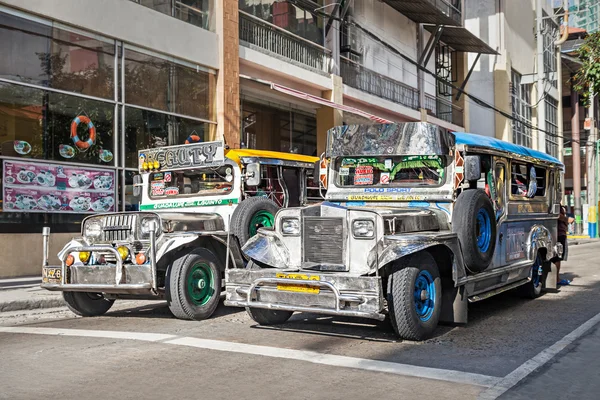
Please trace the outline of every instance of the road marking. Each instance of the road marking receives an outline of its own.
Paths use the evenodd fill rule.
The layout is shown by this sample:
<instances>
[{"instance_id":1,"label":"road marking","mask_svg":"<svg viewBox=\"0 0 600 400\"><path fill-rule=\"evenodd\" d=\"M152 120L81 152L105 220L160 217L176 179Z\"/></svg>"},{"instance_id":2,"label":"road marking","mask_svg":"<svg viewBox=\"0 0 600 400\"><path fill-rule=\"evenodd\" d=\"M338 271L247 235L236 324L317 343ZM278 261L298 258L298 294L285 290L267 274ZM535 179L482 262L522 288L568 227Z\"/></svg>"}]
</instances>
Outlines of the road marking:
<instances>
[{"instance_id":1,"label":"road marking","mask_svg":"<svg viewBox=\"0 0 600 400\"><path fill-rule=\"evenodd\" d=\"M310 351L280 348L190 337L180 337L173 335L137 332L47 328L37 327L0 327L0 333L14 333L62 336L90 337L149 341L172 345L184 346L212 350L277 358L301 361L330 366L341 367L413 377L444 381L488 388L498 383L501 378L459 371L424 367L405 364L321 353Z\"/></svg>"},{"instance_id":2,"label":"road marking","mask_svg":"<svg viewBox=\"0 0 600 400\"><path fill-rule=\"evenodd\" d=\"M494 385L481 393L478 398L481 400L492 400L497 398L506 392L530 374L545 364L572 343L600 322L600 312L593 317L551 346L542 351L532 358L524 363L505 377L500 380Z\"/></svg>"}]
</instances>

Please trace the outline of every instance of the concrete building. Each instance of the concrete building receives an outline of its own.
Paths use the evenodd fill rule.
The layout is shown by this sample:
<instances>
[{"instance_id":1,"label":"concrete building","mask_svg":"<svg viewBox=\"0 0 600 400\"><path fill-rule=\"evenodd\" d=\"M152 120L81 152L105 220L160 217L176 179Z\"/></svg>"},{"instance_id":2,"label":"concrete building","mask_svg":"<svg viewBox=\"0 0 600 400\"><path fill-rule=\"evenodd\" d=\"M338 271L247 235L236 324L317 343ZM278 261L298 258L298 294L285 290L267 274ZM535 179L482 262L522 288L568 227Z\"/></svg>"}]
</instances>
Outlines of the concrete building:
<instances>
[{"instance_id":1,"label":"concrete building","mask_svg":"<svg viewBox=\"0 0 600 400\"><path fill-rule=\"evenodd\" d=\"M483 134L493 129L468 116L470 105L456 88L470 89L468 54L496 54L490 45L463 27L465 7L461 0L364 1L302 0L102 0L0 0L0 158L3 178L0 217L0 277L38 274L41 254L41 228L52 227L51 254L55 254L68 239L78 233L81 220L90 212L136 210L137 200L131 195L138 149L183 143L192 133L207 139L223 138L230 147L248 147L317 155L323 152L326 132L333 125L383 121L429 121L453 130L468 130L470 124ZM65 181L52 180L48 171L60 171ZM79 147L87 138L92 146L84 151ZM96 180L115 184L96 187ZM531 65L519 65L517 70L524 71Z\"/></svg>"}]
</instances>

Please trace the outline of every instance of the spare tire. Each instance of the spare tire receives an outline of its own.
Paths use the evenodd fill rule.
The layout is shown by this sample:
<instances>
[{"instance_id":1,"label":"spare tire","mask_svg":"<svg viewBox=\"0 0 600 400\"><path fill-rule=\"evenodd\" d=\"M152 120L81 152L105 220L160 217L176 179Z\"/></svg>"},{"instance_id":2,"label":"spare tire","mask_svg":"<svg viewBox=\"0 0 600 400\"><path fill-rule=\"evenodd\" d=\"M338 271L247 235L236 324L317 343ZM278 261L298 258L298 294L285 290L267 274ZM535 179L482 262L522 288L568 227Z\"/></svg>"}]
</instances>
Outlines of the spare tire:
<instances>
[{"instance_id":1,"label":"spare tire","mask_svg":"<svg viewBox=\"0 0 600 400\"><path fill-rule=\"evenodd\" d=\"M244 200L238 205L232 216L230 229L232 234L238 239L240 246L243 246L250 238L256 234L258 229L262 227L273 227L276 214L279 208L272 200L264 197L252 197Z\"/></svg>"},{"instance_id":2,"label":"spare tire","mask_svg":"<svg viewBox=\"0 0 600 400\"><path fill-rule=\"evenodd\" d=\"M480 272L486 269L491 262L493 257L496 243L496 221L492 203L490 199L483 190L475 189L463 191L458 197L454 205L452 217L452 230L457 234L461 247L464 262L467 269L472 272Z\"/></svg>"}]
</instances>

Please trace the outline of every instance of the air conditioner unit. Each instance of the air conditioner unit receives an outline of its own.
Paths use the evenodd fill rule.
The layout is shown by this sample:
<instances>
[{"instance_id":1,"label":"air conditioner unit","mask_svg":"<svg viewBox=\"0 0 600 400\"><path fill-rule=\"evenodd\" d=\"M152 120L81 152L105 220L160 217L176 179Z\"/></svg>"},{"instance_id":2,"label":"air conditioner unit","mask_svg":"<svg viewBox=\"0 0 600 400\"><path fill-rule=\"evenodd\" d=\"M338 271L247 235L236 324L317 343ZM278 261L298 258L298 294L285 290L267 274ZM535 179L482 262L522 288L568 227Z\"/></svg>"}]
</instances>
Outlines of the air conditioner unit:
<instances>
[{"instance_id":1,"label":"air conditioner unit","mask_svg":"<svg viewBox=\"0 0 600 400\"><path fill-rule=\"evenodd\" d=\"M360 38L360 32L358 28L349 24L344 24L341 29L340 52L343 56L348 58L353 59L357 57L361 57L363 53Z\"/></svg>"}]
</instances>

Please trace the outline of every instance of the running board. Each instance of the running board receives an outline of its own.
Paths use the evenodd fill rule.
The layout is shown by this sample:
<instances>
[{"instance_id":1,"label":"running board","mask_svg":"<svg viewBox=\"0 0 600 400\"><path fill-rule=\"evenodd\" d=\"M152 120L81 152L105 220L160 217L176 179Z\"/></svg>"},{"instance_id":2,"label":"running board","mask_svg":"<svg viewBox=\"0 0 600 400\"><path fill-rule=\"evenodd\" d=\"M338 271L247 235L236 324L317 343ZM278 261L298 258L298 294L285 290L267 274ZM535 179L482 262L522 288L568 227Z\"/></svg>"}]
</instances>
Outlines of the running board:
<instances>
[{"instance_id":1,"label":"running board","mask_svg":"<svg viewBox=\"0 0 600 400\"><path fill-rule=\"evenodd\" d=\"M515 288L530 282L530 278L525 278L527 279L520 280L505 286L495 289L476 295L472 296L468 298L469 303L477 302L488 298L498 294Z\"/></svg>"}]
</instances>

